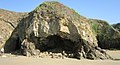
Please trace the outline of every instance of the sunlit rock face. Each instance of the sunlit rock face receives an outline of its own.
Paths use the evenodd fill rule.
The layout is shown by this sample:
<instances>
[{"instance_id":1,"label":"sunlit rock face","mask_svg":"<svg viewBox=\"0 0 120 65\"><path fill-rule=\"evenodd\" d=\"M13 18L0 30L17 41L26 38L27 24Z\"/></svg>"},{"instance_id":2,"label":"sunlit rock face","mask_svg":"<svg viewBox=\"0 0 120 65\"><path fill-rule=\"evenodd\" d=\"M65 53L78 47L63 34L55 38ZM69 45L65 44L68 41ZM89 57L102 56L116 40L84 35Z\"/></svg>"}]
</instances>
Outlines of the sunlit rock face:
<instances>
[{"instance_id":1,"label":"sunlit rock face","mask_svg":"<svg viewBox=\"0 0 120 65\"><path fill-rule=\"evenodd\" d=\"M26 18L23 18L13 32L11 36L7 42L6 43L5 48L5 52L21 51L21 53L28 56L40 54L39 53L49 52L51 55L51 51L53 53L62 53L63 56L68 57L80 58L82 57L92 59L109 59L110 57L106 54L103 53L105 52L100 52L103 50L98 47L97 42L95 35L94 35L91 27L89 24L88 19L78 14L73 10L57 2L44 2L44 3L40 5L34 10L28 14Z\"/></svg>"},{"instance_id":2,"label":"sunlit rock face","mask_svg":"<svg viewBox=\"0 0 120 65\"><path fill-rule=\"evenodd\" d=\"M5 42L8 40L11 34L17 25L20 19L26 14L28 13L26 13L14 12L2 9L0 9L0 49L4 47Z\"/></svg>"}]
</instances>

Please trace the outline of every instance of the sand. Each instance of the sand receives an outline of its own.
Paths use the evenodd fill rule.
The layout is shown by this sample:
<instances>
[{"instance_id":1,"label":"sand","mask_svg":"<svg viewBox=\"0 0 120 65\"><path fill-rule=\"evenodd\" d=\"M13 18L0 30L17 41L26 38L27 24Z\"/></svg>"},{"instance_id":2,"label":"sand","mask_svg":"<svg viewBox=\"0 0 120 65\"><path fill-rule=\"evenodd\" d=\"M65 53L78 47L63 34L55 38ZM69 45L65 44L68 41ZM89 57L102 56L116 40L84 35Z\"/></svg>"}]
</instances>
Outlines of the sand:
<instances>
[{"instance_id":1,"label":"sand","mask_svg":"<svg viewBox=\"0 0 120 65\"><path fill-rule=\"evenodd\" d=\"M80 60L68 58L63 59L59 59L45 58L35 58L31 57L19 56L15 57L17 56L14 56L10 57L0 57L0 65L120 65L120 61L118 60L119 61L107 60L92 60L84 59ZM111 54L110 55L114 57L115 58L120 59L120 51L109 51L107 52Z\"/></svg>"}]
</instances>

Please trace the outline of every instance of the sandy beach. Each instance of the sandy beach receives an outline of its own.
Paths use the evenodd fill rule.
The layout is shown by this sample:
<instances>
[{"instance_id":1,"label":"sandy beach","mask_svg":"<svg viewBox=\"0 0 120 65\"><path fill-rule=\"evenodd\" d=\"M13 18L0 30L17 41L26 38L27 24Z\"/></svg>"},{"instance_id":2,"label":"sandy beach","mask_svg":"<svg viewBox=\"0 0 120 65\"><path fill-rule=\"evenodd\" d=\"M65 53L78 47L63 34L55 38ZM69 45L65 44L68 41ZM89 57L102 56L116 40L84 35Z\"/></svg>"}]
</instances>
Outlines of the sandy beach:
<instances>
[{"instance_id":1,"label":"sandy beach","mask_svg":"<svg viewBox=\"0 0 120 65\"><path fill-rule=\"evenodd\" d=\"M91 60L85 59L79 60L70 58L60 59L45 58L35 58L31 57L19 56L16 57L14 56L10 57L0 57L0 65L120 65L120 61L119 60L115 61L111 60ZM107 51L111 56L117 59L120 59L120 51Z\"/></svg>"}]
</instances>

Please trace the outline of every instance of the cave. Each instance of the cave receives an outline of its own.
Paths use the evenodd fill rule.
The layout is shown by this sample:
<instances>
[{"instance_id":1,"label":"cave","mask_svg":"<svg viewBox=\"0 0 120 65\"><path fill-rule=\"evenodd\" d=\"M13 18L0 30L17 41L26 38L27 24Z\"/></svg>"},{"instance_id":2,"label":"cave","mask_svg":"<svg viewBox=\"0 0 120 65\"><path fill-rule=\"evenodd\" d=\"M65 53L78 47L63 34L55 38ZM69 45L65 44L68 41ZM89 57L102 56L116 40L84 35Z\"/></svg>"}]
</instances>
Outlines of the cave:
<instances>
[{"instance_id":1,"label":"cave","mask_svg":"<svg viewBox=\"0 0 120 65\"><path fill-rule=\"evenodd\" d=\"M53 49L60 49L58 50L69 52L74 53L77 47L75 44L76 43L68 39L63 38L57 35L52 35L50 36L49 36L46 38L42 40L41 41L40 45L39 46L39 50L44 51L42 52L47 51L49 51ZM61 52L59 51L53 51L56 52ZM44 40L46 42L41 42ZM52 50L51 52L53 52Z\"/></svg>"},{"instance_id":2,"label":"cave","mask_svg":"<svg viewBox=\"0 0 120 65\"><path fill-rule=\"evenodd\" d=\"M18 36L16 35L12 36L6 41L6 42L4 46L4 51L5 53L9 53L17 51L21 49L21 42Z\"/></svg>"},{"instance_id":3,"label":"cave","mask_svg":"<svg viewBox=\"0 0 120 65\"><path fill-rule=\"evenodd\" d=\"M15 42L14 40L14 42L18 43L16 45L15 43L15 47L14 51L20 50L21 48L21 42L18 36Z\"/></svg>"}]
</instances>

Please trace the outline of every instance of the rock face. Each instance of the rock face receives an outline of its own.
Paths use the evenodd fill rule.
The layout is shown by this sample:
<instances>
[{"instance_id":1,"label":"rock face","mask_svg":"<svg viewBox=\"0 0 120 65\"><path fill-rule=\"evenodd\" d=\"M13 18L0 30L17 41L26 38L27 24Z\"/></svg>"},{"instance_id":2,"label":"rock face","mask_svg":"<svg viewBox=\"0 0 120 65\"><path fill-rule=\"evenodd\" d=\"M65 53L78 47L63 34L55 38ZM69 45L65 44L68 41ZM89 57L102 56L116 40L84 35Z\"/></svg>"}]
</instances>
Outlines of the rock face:
<instances>
[{"instance_id":1,"label":"rock face","mask_svg":"<svg viewBox=\"0 0 120 65\"><path fill-rule=\"evenodd\" d=\"M91 22L91 25L93 29L93 31L96 35L98 42L98 46L105 49L120 49L120 32L114 28L105 21L101 20L90 19L89 21Z\"/></svg>"},{"instance_id":2,"label":"rock face","mask_svg":"<svg viewBox=\"0 0 120 65\"><path fill-rule=\"evenodd\" d=\"M113 24L112 26L120 32L120 23L116 23L118 24Z\"/></svg>"},{"instance_id":3,"label":"rock face","mask_svg":"<svg viewBox=\"0 0 120 65\"><path fill-rule=\"evenodd\" d=\"M62 57L62 56L76 58L80 59L80 58L97 59L113 59L108 55L103 51L103 50L98 47L96 38L92 31L92 29L90 25L89 24L89 20L86 18L78 14L73 10L57 2L44 2L43 4L39 5L36 9L29 13L27 17L22 19L18 25L13 32L11 36L6 43L5 48L5 52L14 52L19 50L22 54L27 55L25 56L38 55L43 56L44 52L48 56L54 57L53 56L53 55ZM43 53L42 55L39 54ZM57 53L59 54L56 54Z\"/></svg>"},{"instance_id":4,"label":"rock face","mask_svg":"<svg viewBox=\"0 0 120 65\"><path fill-rule=\"evenodd\" d=\"M27 13L18 13L5 10L1 9L0 10L0 50L4 45L6 41L7 41L15 27L16 27L19 21L17 21L21 18L23 18L21 17Z\"/></svg>"}]
</instances>

